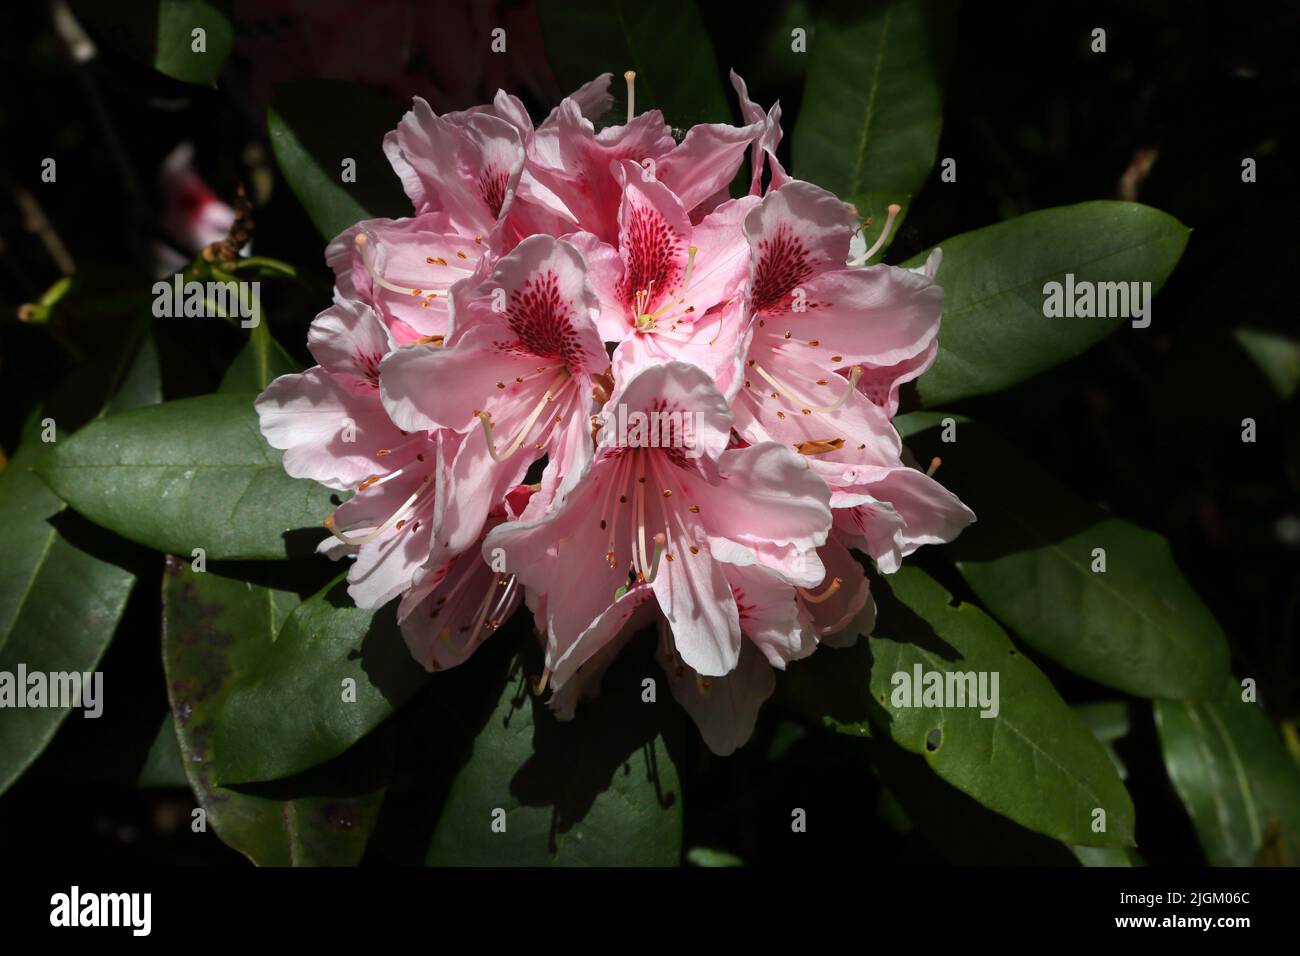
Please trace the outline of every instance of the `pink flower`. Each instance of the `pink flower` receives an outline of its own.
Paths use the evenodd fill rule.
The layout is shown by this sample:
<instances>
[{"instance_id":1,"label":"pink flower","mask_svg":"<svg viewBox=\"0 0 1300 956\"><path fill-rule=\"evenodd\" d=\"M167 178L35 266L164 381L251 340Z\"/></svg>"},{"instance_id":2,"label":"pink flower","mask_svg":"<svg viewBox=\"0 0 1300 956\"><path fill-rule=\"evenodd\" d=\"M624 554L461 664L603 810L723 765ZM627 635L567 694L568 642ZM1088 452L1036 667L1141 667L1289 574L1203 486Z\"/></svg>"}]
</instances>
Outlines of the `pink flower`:
<instances>
[{"instance_id":1,"label":"pink flower","mask_svg":"<svg viewBox=\"0 0 1300 956\"><path fill-rule=\"evenodd\" d=\"M706 677L687 664L678 651L668 619L660 617L656 657L667 676L673 696L695 720L707 745L718 755L727 755L750 739L760 708L775 688L775 670L812 653L820 643L841 647L853 643L859 633L869 633L874 623L875 612L863 570L844 545L831 538L818 551L832 582L816 594L790 584L774 571L758 566L728 565L723 569L738 609L743 640L736 666L722 677ZM654 620L647 614L649 594L643 591L641 599L628 601L620 617L626 619L609 642L595 652L568 682L555 690L548 705L562 721L573 719L580 700L597 694L605 669L638 627Z\"/></svg>"},{"instance_id":2,"label":"pink flower","mask_svg":"<svg viewBox=\"0 0 1300 956\"><path fill-rule=\"evenodd\" d=\"M529 198L568 223L568 231L584 231L609 244L616 243L625 177L617 172L615 164L631 161L674 193L687 214L703 215L727 198L726 188L743 161L746 149L763 133L763 123L751 122L742 128L719 123L693 126L679 145L658 109L632 116L633 84L629 77L629 115L626 124L597 131L579 99L567 98L529 140L527 152L527 172L532 185Z\"/></svg>"},{"instance_id":3,"label":"pink flower","mask_svg":"<svg viewBox=\"0 0 1300 956\"><path fill-rule=\"evenodd\" d=\"M476 287L465 285L456 301L454 328L446 346L418 345L393 353L382 365L383 402L393 421L406 430L446 428L466 435L451 466L451 488L439 535L443 547L454 554L470 546L479 537L489 512L509 488L519 484L531 462L548 455L550 475L576 477L591 453L590 421L594 377L608 368L608 359L594 322L599 303L586 278L582 258L569 242L535 235L497 262L489 277Z\"/></svg>"},{"instance_id":4,"label":"pink flower","mask_svg":"<svg viewBox=\"0 0 1300 956\"><path fill-rule=\"evenodd\" d=\"M659 442L617 435L603 440L592 462L575 486L541 519L503 524L486 537L485 557L497 549L525 586L546 594L547 662L553 686L561 688L573 673L620 630L630 609L652 594L672 628L677 652L700 674L720 677L736 667L741 647L740 612L724 571L726 566L757 566L771 569L790 583L815 586L825 574L814 550L825 542L831 519L828 490L797 454L772 444L725 451L732 418L725 400L702 370L681 362L645 369L611 400L609 409L623 408L659 425ZM620 429L608 411L599 431Z\"/></svg>"},{"instance_id":5,"label":"pink flower","mask_svg":"<svg viewBox=\"0 0 1300 956\"><path fill-rule=\"evenodd\" d=\"M859 551L887 574L920 545L952 540L975 516L910 460L892 424L901 385L922 375L936 359L943 292L937 284L938 252L917 270L850 263L859 228L854 210L817 186L789 179L775 156L781 138L779 105L764 113L732 74L746 126L697 125L678 143L656 110L636 116L630 79L627 123L598 130L592 121L612 105L607 74L580 88L536 127L518 99L500 91L490 105L440 116L419 99L384 146L414 205L413 218L357 222L326 250L336 278L335 303L313 322L308 341L319 366L275 381L257 401L261 427L291 473L356 493L325 521L333 536L320 550L353 559L348 590L359 606L374 608L398 597L397 619L412 656L430 671L459 665L525 601L543 641L551 710L567 720L640 625L659 624L658 657L675 698L694 717L709 748L725 755L748 740L779 671L828 644L842 647L873 627L874 609ZM748 151L752 169L748 195L732 200L726 190ZM539 483L522 486L530 469L543 463Z\"/></svg>"},{"instance_id":6,"label":"pink flower","mask_svg":"<svg viewBox=\"0 0 1300 956\"><path fill-rule=\"evenodd\" d=\"M384 138L384 149L417 213L444 212L451 231L466 237L488 235L512 201L524 161L523 143L517 127L488 111L467 111L439 116L419 97L397 127Z\"/></svg>"},{"instance_id":7,"label":"pink flower","mask_svg":"<svg viewBox=\"0 0 1300 956\"><path fill-rule=\"evenodd\" d=\"M495 572L480 556L478 547L445 559L422 575L416 584L403 594L396 613L401 632L414 658L428 671L443 670L464 662L520 605L523 590L513 576ZM532 494L531 489L521 486L511 491L489 516L485 529L490 530L502 522L520 517Z\"/></svg>"},{"instance_id":8,"label":"pink flower","mask_svg":"<svg viewBox=\"0 0 1300 956\"><path fill-rule=\"evenodd\" d=\"M579 233L571 239L587 260L589 275L602 304L598 323L603 339L620 344L612 357L616 379L629 380L644 367L678 359L699 365L716 378L725 378L724 392L732 391L739 338L743 331L741 294L748 270L749 249L740 227L747 213L759 202L751 197L723 202L694 226L677 194L632 162L624 161L614 167L622 183L617 251L589 233Z\"/></svg>"},{"instance_id":9,"label":"pink flower","mask_svg":"<svg viewBox=\"0 0 1300 956\"><path fill-rule=\"evenodd\" d=\"M392 349L392 339L374 311L365 305L337 294L333 305L321 313L313 323L308 338L310 351L320 364L300 374L285 375L274 380L255 402L263 435L271 446L285 451L284 468L293 477L313 479L334 489L350 489L370 476L377 464L376 451L401 446L405 436L387 415L379 398L379 367L384 356Z\"/></svg>"},{"instance_id":10,"label":"pink flower","mask_svg":"<svg viewBox=\"0 0 1300 956\"><path fill-rule=\"evenodd\" d=\"M445 338L450 328L449 296L452 285L471 276L486 251L484 243L454 232L447 214L438 212L400 220L377 219L360 222L337 236L326 248L326 260L335 272L337 288L341 294L364 301L379 314L398 345L407 345L422 339Z\"/></svg>"}]
</instances>

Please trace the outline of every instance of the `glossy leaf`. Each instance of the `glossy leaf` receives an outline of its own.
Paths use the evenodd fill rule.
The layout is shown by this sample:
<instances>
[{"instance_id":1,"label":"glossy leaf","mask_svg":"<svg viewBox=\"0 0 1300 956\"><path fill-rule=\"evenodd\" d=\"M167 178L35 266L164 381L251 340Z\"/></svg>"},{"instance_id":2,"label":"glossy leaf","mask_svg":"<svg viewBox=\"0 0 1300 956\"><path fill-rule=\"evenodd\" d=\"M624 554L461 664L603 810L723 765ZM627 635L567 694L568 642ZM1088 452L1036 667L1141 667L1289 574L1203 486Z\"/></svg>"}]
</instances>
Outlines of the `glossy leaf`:
<instances>
[{"instance_id":1,"label":"glossy leaf","mask_svg":"<svg viewBox=\"0 0 1300 956\"><path fill-rule=\"evenodd\" d=\"M77 16L96 32L136 61L149 65L164 74L185 83L214 86L231 49L234 37L229 0L133 0L127 3L107 4L77 0L73 5ZM199 42L193 31L202 29L202 50L194 49Z\"/></svg>"},{"instance_id":2,"label":"glossy leaf","mask_svg":"<svg viewBox=\"0 0 1300 956\"><path fill-rule=\"evenodd\" d=\"M0 474L0 524L4 529L4 558L0 565L0 671L16 678L21 664L30 672L93 672L109 643L135 580L133 573L82 548L62 532L64 505L30 469L41 445L37 419L16 454ZM0 723L0 794L7 789L43 750L72 709L63 707L14 708L7 705ZM27 688L14 688L25 696Z\"/></svg>"},{"instance_id":3,"label":"glossy leaf","mask_svg":"<svg viewBox=\"0 0 1300 956\"><path fill-rule=\"evenodd\" d=\"M384 794L383 779L357 765L328 767L314 776L285 782L278 793L248 793L219 786L215 773L223 744L214 738L213 723L233 686L271 652L277 629L299 603L298 595L225 576L216 569L196 573L189 562L169 557L163 584L163 653L170 700L185 773L207 821L221 839L259 865L353 865L360 861Z\"/></svg>"},{"instance_id":4,"label":"glossy leaf","mask_svg":"<svg viewBox=\"0 0 1300 956\"><path fill-rule=\"evenodd\" d=\"M562 0L539 0L537 10L549 59L566 94L604 72L613 73L617 115L613 122L622 124L626 107L623 76L626 70L636 71L636 112L658 109L672 127L684 129L701 122L723 123L732 121L733 112L710 41L694 0L668 0L652 4L626 0L605 0L597 4L576 4Z\"/></svg>"},{"instance_id":5,"label":"glossy leaf","mask_svg":"<svg viewBox=\"0 0 1300 956\"><path fill-rule=\"evenodd\" d=\"M1082 500L983 425L940 413L920 413L899 418L899 426L919 460L942 457L938 477L976 513L978 520L948 547L969 585L989 611L1022 640L1070 670L1095 681L1139 696L1179 698L1212 696L1228 672L1228 649L1222 629L1178 569L1164 538L1113 516ZM944 419L952 418L954 442L942 442Z\"/></svg>"},{"instance_id":6,"label":"glossy leaf","mask_svg":"<svg viewBox=\"0 0 1300 956\"><path fill-rule=\"evenodd\" d=\"M1300 771L1290 757L1275 726L1257 703L1243 701L1243 687L1229 678L1214 699L1198 702L1156 701L1154 714L1167 772L1192 821L1207 862L1214 865L1300 864Z\"/></svg>"},{"instance_id":7,"label":"glossy leaf","mask_svg":"<svg viewBox=\"0 0 1300 956\"><path fill-rule=\"evenodd\" d=\"M251 393L207 395L114 415L92 424L64 442L40 464L40 474L57 494L91 521L155 550L189 556L194 548L204 548L208 559L271 559L311 554L321 536L320 521L332 511L338 494L314 482L289 478L280 465L280 453L267 445L259 432Z\"/></svg>"},{"instance_id":8,"label":"glossy leaf","mask_svg":"<svg viewBox=\"0 0 1300 956\"><path fill-rule=\"evenodd\" d=\"M429 675L414 662L396 626L393 604L378 612L355 608L342 577L298 606L284 623L268 652L239 674L214 721L217 779L224 784L272 780L298 773L337 757L384 721L402 703L427 683Z\"/></svg>"},{"instance_id":9,"label":"glossy leaf","mask_svg":"<svg viewBox=\"0 0 1300 956\"><path fill-rule=\"evenodd\" d=\"M399 122L406 107L366 88L341 81L313 80L279 84L268 113L268 131L278 167L322 236L329 239L361 220L382 216L395 217L411 214L411 207L382 151L383 136ZM344 161L355 160L355 182L343 182Z\"/></svg>"},{"instance_id":10,"label":"glossy leaf","mask_svg":"<svg viewBox=\"0 0 1300 956\"><path fill-rule=\"evenodd\" d=\"M937 279L946 292L938 358L933 368L918 380L919 395L927 407L1001 390L1038 374L1086 350L1129 320L1123 317L1093 318L1045 317L1045 284L1064 281L1068 272L1078 282L1149 282L1154 295L1179 261L1190 231L1170 215L1139 204L1111 201L1095 201L1030 213L1012 220L956 236L940 243L944 257ZM1149 334L1164 323L1158 306L1151 313L1152 329L1131 331L1135 334ZM905 263L912 268L924 263L928 250Z\"/></svg>"},{"instance_id":11,"label":"glossy leaf","mask_svg":"<svg viewBox=\"0 0 1300 956\"><path fill-rule=\"evenodd\" d=\"M878 228L884 221L884 207L893 201L904 205L924 184L934 164L942 120L943 98L956 28L957 3L895 0L869 4L845 0L824 5L808 45L808 70L802 105L793 136L794 173L856 203L861 214L874 216Z\"/></svg>"},{"instance_id":12,"label":"glossy leaf","mask_svg":"<svg viewBox=\"0 0 1300 956\"><path fill-rule=\"evenodd\" d=\"M30 673L93 672L112 639L136 578L132 570L114 561L114 549L96 530L65 510L65 505L32 470L53 449L65 446L78 421L103 410L105 394L112 396L108 407L126 409L158 400L160 379L157 354L150 340L136 350L132 333L118 362L99 362L74 374L48 410L31 416L16 453L0 472L0 527L4 528L4 557L0 564L0 672L17 675L20 663ZM7 790L46 747L72 708L50 707L5 709L0 725L0 794ZM46 433L56 440L50 445L41 440Z\"/></svg>"},{"instance_id":13,"label":"glossy leaf","mask_svg":"<svg viewBox=\"0 0 1300 956\"><path fill-rule=\"evenodd\" d=\"M225 393L259 393L276 378L282 375L302 371L299 363L273 338L268 334L253 339L240 350L223 376L218 391Z\"/></svg>"},{"instance_id":14,"label":"glossy leaf","mask_svg":"<svg viewBox=\"0 0 1300 956\"><path fill-rule=\"evenodd\" d=\"M656 703L643 703L641 679L647 671L638 657L626 648L604 679L600 695L581 704L573 721L561 724L529 689L528 674L540 672L540 659L527 666L516 656L497 685L499 697L474 741L470 755L453 780L432 837L427 862L437 865L679 865L682 852L682 790L664 735L665 724L677 716L667 695ZM493 830L494 820L503 822L504 832Z\"/></svg>"},{"instance_id":15,"label":"glossy leaf","mask_svg":"<svg viewBox=\"0 0 1300 956\"><path fill-rule=\"evenodd\" d=\"M952 606L950 594L918 567L906 566L894 574L871 581L880 614L874 637L849 649L824 648L788 670L812 669L831 701L859 700L852 710L835 718L851 734L862 736L862 728L852 720L866 721L906 750L920 754L939 777L985 806L1022 826L1067 843L1113 847L1133 844L1134 807L1105 750L1043 674L1016 650L1000 627L973 604ZM973 705L919 706L901 696L901 685L913 685L917 666L923 675L974 672L992 687L992 674L998 674L997 714L981 718L982 708ZM1105 831L1094 832L1095 811L1105 809Z\"/></svg>"},{"instance_id":16,"label":"glossy leaf","mask_svg":"<svg viewBox=\"0 0 1300 956\"><path fill-rule=\"evenodd\" d=\"M878 737L863 744L882 786L877 815L925 855L921 863L941 862L959 866L1074 866L1069 849L1058 841L1025 828L989 810L933 773L924 756L906 752L889 740Z\"/></svg>"}]
</instances>

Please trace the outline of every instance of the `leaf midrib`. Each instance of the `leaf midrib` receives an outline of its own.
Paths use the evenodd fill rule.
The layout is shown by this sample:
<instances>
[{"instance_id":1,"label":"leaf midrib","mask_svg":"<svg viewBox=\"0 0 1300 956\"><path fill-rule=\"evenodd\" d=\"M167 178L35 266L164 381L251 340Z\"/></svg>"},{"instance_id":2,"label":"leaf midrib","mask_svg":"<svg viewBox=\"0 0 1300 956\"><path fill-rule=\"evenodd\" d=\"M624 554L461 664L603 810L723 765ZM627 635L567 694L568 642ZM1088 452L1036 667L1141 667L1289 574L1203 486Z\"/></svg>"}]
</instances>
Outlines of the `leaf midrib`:
<instances>
[{"instance_id":1,"label":"leaf midrib","mask_svg":"<svg viewBox=\"0 0 1300 956\"><path fill-rule=\"evenodd\" d=\"M882 24L867 95L862 128L854 160L854 164L849 193L856 194L861 191L862 170L865 163L867 145L870 138L870 128L874 118L875 101L879 90L879 80L886 42L895 6L891 3L886 7Z\"/></svg>"}]
</instances>

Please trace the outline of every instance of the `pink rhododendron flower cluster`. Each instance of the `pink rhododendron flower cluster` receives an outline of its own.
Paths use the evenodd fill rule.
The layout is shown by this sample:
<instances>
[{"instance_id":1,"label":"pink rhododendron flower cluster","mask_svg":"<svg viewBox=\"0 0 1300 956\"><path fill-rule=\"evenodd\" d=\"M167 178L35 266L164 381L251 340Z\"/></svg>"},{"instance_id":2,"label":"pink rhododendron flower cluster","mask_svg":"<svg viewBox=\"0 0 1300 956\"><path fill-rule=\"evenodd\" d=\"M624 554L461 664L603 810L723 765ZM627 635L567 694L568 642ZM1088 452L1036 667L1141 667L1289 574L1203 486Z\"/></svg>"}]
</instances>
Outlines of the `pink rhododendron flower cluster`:
<instances>
[{"instance_id":1,"label":"pink rhododendron flower cluster","mask_svg":"<svg viewBox=\"0 0 1300 956\"><path fill-rule=\"evenodd\" d=\"M598 130L592 121L612 107L608 74L579 89L535 127L519 100L501 91L491 105L437 116L420 98L383 145L414 206L411 218L361 221L331 242L326 256L336 275L334 303L313 321L308 342L318 366L277 379L256 401L263 432L291 474L355 493L329 519L324 552L353 558L348 591L359 606L373 609L397 598L400 628L414 657L431 671L457 665L526 601L543 637L551 708L569 718L618 649L641 624L658 622L658 655L673 690L715 752L727 753L746 741L779 670L826 644L850 642L870 626L874 611L857 549L888 574L919 545L952 540L975 516L931 477L908 464L893 424L900 387L934 362L942 303L937 250L921 270L865 265L855 210L819 187L789 178L777 160L780 107L764 113L732 74L746 125L703 124L676 139L657 110L634 115L631 79L627 123ZM747 156L753 171L747 196L731 199L728 187Z\"/></svg>"}]
</instances>

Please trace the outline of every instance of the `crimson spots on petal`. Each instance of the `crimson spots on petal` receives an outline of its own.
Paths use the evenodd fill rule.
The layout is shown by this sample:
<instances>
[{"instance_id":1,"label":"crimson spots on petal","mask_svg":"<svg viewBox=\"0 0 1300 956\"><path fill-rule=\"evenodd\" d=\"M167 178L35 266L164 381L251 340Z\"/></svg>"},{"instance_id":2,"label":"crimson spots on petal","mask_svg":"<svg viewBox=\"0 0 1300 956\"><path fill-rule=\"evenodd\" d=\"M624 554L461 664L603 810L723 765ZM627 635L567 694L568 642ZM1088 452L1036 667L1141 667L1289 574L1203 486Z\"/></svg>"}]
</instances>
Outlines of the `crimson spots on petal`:
<instances>
[{"instance_id":1,"label":"crimson spots on petal","mask_svg":"<svg viewBox=\"0 0 1300 956\"><path fill-rule=\"evenodd\" d=\"M623 241L626 257L625 273L619 290L620 298L629 309L637 309L637 293L648 292L642 307L645 312L653 311L660 300L676 282L680 271L678 260L683 247L683 240L656 209L642 205L631 205L624 229Z\"/></svg>"},{"instance_id":2,"label":"crimson spots on petal","mask_svg":"<svg viewBox=\"0 0 1300 956\"><path fill-rule=\"evenodd\" d=\"M511 293L506 314L506 319L522 345L522 350L532 355L548 358L559 357L570 371L584 368L583 353L573 325L573 310L571 305L560 293L558 276L551 270L530 279L524 287Z\"/></svg>"},{"instance_id":3,"label":"crimson spots on petal","mask_svg":"<svg viewBox=\"0 0 1300 956\"><path fill-rule=\"evenodd\" d=\"M504 201L508 176L507 172L493 165L489 165L480 176L477 183L480 194L483 200L488 206L494 219L499 218Z\"/></svg>"},{"instance_id":4,"label":"crimson spots on petal","mask_svg":"<svg viewBox=\"0 0 1300 956\"><path fill-rule=\"evenodd\" d=\"M756 310L768 310L780 305L789 306L788 302L782 303L797 285L812 275L813 271L806 246L787 224L779 227L773 236L759 241L759 259L755 272L753 284L753 305Z\"/></svg>"},{"instance_id":5,"label":"crimson spots on petal","mask_svg":"<svg viewBox=\"0 0 1300 956\"><path fill-rule=\"evenodd\" d=\"M354 359L357 366L361 371L366 381L376 389L379 384L379 366L384 356L380 353L355 353Z\"/></svg>"}]
</instances>

